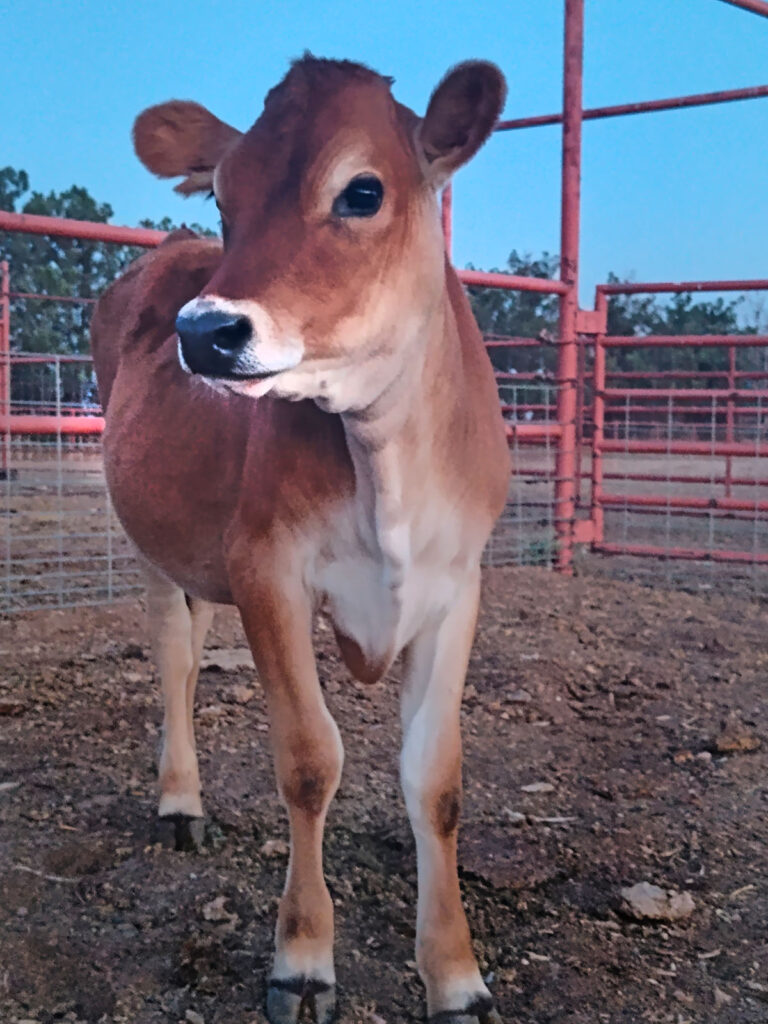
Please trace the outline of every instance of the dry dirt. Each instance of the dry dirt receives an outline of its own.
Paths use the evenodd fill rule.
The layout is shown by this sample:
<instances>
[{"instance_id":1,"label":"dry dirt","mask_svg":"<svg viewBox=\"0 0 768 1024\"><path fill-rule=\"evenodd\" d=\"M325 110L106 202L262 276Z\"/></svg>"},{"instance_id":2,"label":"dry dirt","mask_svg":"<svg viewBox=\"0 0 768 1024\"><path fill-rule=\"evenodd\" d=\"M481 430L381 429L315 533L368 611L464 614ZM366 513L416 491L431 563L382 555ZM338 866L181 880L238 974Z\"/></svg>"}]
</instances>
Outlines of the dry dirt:
<instances>
[{"instance_id":1,"label":"dry dirt","mask_svg":"<svg viewBox=\"0 0 768 1024\"><path fill-rule=\"evenodd\" d=\"M642 1022L749 1024L768 1021L768 610L756 601L718 593L688 594L595 577L566 580L541 570L489 570L464 707L465 797L460 854L462 885L481 964L507 1024L610 1024ZM285 815L274 793L263 699L248 668L203 670L199 691L199 741L209 821L206 846L200 853L177 853L152 842L160 705L138 605L27 614L0 623L0 1021L249 1024L260 1022L275 910L285 870ZM327 874L337 913L337 959L342 1021L375 1024L424 1020L423 993L412 963L416 862L396 777L398 726L396 678L368 688L350 681L322 624L318 631L319 667L329 703L344 735L348 761L327 832ZM691 917L673 922L633 920L622 908L620 889L645 881L693 898ZM208 646L229 649L243 644L235 617L221 611ZM717 751L722 721L735 713L730 729Z\"/></svg>"}]
</instances>

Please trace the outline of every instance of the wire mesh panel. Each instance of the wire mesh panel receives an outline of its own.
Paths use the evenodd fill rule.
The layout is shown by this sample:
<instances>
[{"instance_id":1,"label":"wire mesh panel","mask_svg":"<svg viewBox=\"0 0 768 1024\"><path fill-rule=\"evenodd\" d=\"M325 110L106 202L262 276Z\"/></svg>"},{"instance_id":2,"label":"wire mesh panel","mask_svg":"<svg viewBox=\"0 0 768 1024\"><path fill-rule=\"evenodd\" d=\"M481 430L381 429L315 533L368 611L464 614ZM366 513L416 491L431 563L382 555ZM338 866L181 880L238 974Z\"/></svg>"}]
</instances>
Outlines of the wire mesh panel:
<instances>
[{"instance_id":1,"label":"wire mesh panel","mask_svg":"<svg viewBox=\"0 0 768 1024\"><path fill-rule=\"evenodd\" d=\"M555 493L557 445L558 441L557 404L558 385L555 378L553 345L536 339L488 336L486 342L496 373L499 395L509 441L512 468L507 503L486 548L485 563L489 565L538 565L552 568L556 562L557 546L557 523Z\"/></svg>"},{"instance_id":2,"label":"wire mesh panel","mask_svg":"<svg viewBox=\"0 0 768 1024\"><path fill-rule=\"evenodd\" d=\"M9 612L38 608L101 603L137 594L141 583L129 544L113 513L105 486L100 439L101 420L92 414L100 411L93 403L90 359L46 355L12 358L12 382L16 379L14 362L35 372L20 376L23 383L10 404L11 416L5 418L3 435L4 465L0 487L3 498L1 505L3 573L0 591L0 612Z\"/></svg>"},{"instance_id":3,"label":"wire mesh panel","mask_svg":"<svg viewBox=\"0 0 768 1024\"><path fill-rule=\"evenodd\" d=\"M697 581L707 587L743 580L759 591L768 591L768 338L755 335L702 336L606 338L605 380L598 386L604 401L602 436L596 457L600 459L600 482L594 498L604 524L595 549L604 553L647 558L648 572L662 573L669 582ZM643 370L627 368L642 363Z\"/></svg>"}]
</instances>

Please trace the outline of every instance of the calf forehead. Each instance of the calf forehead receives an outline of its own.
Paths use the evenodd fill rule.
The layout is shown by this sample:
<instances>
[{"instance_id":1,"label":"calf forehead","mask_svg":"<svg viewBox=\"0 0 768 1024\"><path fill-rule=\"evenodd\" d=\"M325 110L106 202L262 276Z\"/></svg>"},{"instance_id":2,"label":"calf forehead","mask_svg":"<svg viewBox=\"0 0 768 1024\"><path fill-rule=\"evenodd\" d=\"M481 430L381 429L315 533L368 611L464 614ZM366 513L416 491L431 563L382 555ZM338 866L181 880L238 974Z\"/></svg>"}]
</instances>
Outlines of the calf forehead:
<instances>
[{"instance_id":1,"label":"calf forehead","mask_svg":"<svg viewBox=\"0 0 768 1024\"><path fill-rule=\"evenodd\" d=\"M417 117L391 97L389 80L355 63L305 59L295 64L284 81L274 88L267 97L262 115L231 151L217 172L217 193L221 191L233 202L240 202L249 197L275 198L281 193L292 194L310 188L346 156L351 157L353 170L355 160L401 180L416 177L417 165L412 139Z\"/></svg>"}]
</instances>

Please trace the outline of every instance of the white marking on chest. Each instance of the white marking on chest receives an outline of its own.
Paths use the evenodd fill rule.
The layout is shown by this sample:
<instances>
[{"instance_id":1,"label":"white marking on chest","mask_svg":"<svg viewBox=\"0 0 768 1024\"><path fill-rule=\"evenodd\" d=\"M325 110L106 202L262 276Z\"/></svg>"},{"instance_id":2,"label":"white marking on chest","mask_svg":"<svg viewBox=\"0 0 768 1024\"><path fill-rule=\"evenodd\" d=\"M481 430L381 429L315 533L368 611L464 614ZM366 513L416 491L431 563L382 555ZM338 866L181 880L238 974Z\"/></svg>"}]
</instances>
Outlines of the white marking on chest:
<instances>
[{"instance_id":1,"label":"white marking on chest","mask_svg":"<svg viewBox=\"0 0 768 1024\"><path fill-rule=\"evenodd\" d=\"M326 597L329 611L336 627L343 635L355 641L367 659L374 663L390 663L427 622L441 619L451 605L466 569L460 546L460 525L455 517L435 507L432 516L420 509L421 530L415 519L400 518L379 523L374 531L365 522L353 500L334 520L335 531L317 561L313 585ZM432 523L425 536L423 525L425 518Z\"/></svg>"}]
</instances>

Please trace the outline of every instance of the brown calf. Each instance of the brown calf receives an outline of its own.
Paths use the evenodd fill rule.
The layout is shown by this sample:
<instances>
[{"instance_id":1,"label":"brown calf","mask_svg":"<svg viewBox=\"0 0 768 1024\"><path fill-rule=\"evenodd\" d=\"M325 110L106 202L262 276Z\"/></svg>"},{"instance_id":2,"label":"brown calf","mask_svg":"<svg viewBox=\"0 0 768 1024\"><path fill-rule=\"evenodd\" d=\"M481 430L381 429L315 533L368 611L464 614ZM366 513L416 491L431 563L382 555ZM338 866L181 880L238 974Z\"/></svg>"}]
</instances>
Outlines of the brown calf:
<instances>
[{"instance_id":1,"label":"brown calf","mask_svg":"<svg viewBox=\"0 0 768 1024\"><path fill-rule=\"evenodd\" d=\"M179 826L200 823L202 812L193 723L194 690L212 602L237 605L269 705L278 786L290 819L291 856L278 918L267 1011L273 1024L294 1024L307 1002L318 1021L330 1021L334 1008L333 906L322 875L322 835L327 809L340 780L343 753L339 732L324 703L311 644L312 614L324 604L333 622L344 661L359 680L377 681L403 652L401 778L418 855L417 959L433 1020L464 1024L498 1019L475 961L457 879L456 847L461 787L460 702L477 613L481 553L508 491L508 453L492 371L462 288L445 256L435 192L486 140L502 107L505 89L499 70L481 61L459 65L437 86L423 120L391 98L390 82L358 64L303 58L268 96L262 115L243 135L194 103L174 101L145 111L135 123L136 152L149 169L162 176L186 175L181 192L214 191L221 213L225 245L180 234L138 261L102 298L93 321L93 347L107 421L104 443L108 483L117 513L146 564L150 620L166 706L159 814Z\"/></svg>"}]
</instances>

